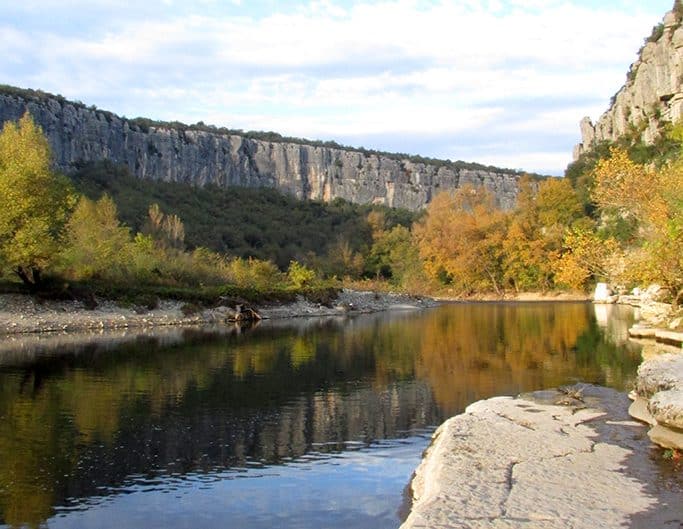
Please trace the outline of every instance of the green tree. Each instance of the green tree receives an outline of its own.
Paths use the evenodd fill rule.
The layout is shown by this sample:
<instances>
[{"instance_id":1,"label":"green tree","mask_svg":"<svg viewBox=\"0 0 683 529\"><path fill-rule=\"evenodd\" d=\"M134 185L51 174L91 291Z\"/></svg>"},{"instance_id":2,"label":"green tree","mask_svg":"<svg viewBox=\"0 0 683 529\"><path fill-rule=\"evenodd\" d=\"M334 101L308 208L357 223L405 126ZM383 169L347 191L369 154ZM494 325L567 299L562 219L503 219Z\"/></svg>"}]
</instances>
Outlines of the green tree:
<instances>
[{"instance_id":1,"label":"green tree","mask_svg":"<svg viewBox=\"0 0 683 529\"><path fill-rule=\"evenodd\" d=\"M66 226L65 245L60 261L67 275L75 279L104 278L120 277L131 266L130 257L132 246L130 230L119 222L116 204L107 194L96 202L82 196Z\"/></svg>"},{"instance_id":2,"label":"green tree","mask_svg":"<svg viewBox=\"0 0 683 529\"><path fill-rule=\"evenodd\" d=\"M389 279L394 286L405 286L409 279L421 279L422 273L422 265L420 259L418 247L409 229L401 225L398 225L387 231L379 233L370 250L368 261L373 272L377 277L381 276Z\"/></svg>"},{"instance_id":3,"label":"green tree","mask_svg":"<svg viewBox=\"0 0 683 529\"><path fill-rule=\"evenodd\" d=\"M17 123L7 122L0 133L0 261L11 268L24 283L34 288L41 283L41 274L54 260L58 252L64 225L75 200L67 179L55 174L51 168L51 155L49 145L40 127L35 124L27 112Z\"/></svg>"}]
</instances>

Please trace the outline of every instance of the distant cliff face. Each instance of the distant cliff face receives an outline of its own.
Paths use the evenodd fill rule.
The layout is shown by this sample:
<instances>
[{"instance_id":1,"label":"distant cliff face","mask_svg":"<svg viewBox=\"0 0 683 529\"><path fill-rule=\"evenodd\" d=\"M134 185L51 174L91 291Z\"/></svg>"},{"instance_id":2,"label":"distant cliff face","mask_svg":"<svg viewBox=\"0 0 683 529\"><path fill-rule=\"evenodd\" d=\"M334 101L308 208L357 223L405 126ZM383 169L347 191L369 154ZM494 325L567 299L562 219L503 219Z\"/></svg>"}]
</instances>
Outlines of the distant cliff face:
<instances>
[{"instance_id":1,"label":"distant cliff face","mask_svg":"<svg viewBox=\"0 0 683 529\"><path fill-rule=\"evenodd\" d=\"M626 83L617 93L609 110L602 115L594 125L587 116L580 122L582 143L576 146L574 152L574 159L600 141L614 141L623 136L635 132L647 143L651 143L658 137L661 124L666 121L677 122L683 115L683 29L681 25L682 9L678 6L664 17L663 21L641 50L639 58L632 64Z\"/></svg>"},{"instance_id":2,"label":"distant cliff face","mask_svg":"<svg viewBox=\"0 0 683 529\"><path fill-rule=\"evenodd\" d=\"M126 165L133 174L140 178L188 183L201 186L211 183L221 186L273 187L301 199L328 200L340 198L357 203L376 203L415 210L424 207L439 191L456 189L465 183L484 185L494 193L499 205L507 209L513 206L517 194L519 174L485 169L463 169L450 164L433 164L415 163L409 160L348 150L285 142L270 142L237 135L176 128L154 127L142 128L133 122L106 112L46 95L39 98L13 93L0 94L0 123L19 119L27 109L46 134L52 147L55 162L59 169L68 172L78 163L108 159Z\"/></svg>"}]
</instances>

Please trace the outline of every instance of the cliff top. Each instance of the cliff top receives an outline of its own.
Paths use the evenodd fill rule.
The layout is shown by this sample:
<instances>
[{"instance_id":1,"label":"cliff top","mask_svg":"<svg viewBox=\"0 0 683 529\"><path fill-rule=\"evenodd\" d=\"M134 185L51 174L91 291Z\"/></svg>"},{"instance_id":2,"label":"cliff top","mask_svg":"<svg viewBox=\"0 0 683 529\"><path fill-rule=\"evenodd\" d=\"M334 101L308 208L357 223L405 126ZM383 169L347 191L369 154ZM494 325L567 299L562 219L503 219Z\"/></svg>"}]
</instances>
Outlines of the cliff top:
<instances>
[{"instance_id":1,"label":"cliff top","mask_svg":"<svg viewBox=\"0 0 683 529\"><path fill-rule=\"evenodd\" d=\"M17 97L27 100L43 103L49 100L55 100L62 106L66 104L100 113L108 119L117 118L125 121L145 132L152 128L185 131L196 131L214 134L240 136L251 139L276 143L289 143L328 148L361 153L367 156L381 156L397 160L407 160L411 162L467 170L514 174L518 175L527 174L533 178L544 179L546 175L492 166L459 160L455 161L431 158L413 154L401 153L396 153L343 145L331 140L326 141L284 136L278 133L270 131L245 131L241 129L232 129L206 124L202 121L190 125L177 121L160 121L142 117L130 118L119 116L112 112L100 109L95 105L87 105L79 100L71 101L59 94L55 95L41 90L27 89L8 85L0 84L0 95Z\"/></svg>"},{"instance_id":2,"label":"cliff top","mask_svg":"<svg viewBox=\"0 0 683 529\"><path fill-rule=\"evenodd\" d=\"M595 123L588 117L583 118L580 124L582 141L574 150L574 160L598 147L604 142L614 143L623 140L628 144L642 142L646 145L653 145L665 135L667 126L681 122L683 115L683 0L675 0L672 10L665 15L660 23L654 26L638 52L637 57L628 70L625 82L612 97L608 108Z\"/></svg>"}]
</instances>

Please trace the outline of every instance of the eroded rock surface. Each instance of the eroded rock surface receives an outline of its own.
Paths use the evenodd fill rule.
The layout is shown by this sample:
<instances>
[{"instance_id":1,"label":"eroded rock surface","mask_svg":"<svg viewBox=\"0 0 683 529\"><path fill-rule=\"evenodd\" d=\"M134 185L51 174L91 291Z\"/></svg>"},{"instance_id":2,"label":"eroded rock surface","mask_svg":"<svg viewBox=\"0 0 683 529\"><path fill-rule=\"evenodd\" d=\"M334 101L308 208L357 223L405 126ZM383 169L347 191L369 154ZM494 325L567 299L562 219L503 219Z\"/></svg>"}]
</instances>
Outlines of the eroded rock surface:
<instances>
[{"instance_id":1,"label":"eroded rock surface","mask_svg":"<svg viewBox=\"0 0 683 529\"><path fill-rule=\"evenodd\" d=\"M625 85L616 93L608 110L593 124L588 116L580 122L582 141L574 150L575 159L601 141L614 141L627 134L637 132L644 141L651 143L659 136L661 124L665 121L678 122L683 115L683 29L680 15L672 11L665 16L659 31L653 33L641 50L638 58L631 66Z\"/></svg>"},{"instance_id":2,"label":"eroded rock surface","mask_svg":"<svg viewBox=\"0 0 683 529\"><path fill-rule=\"evenodd\" d=\"M649 356L639 367L634 391L631 396L634 400L629 410L632 416L653 426L648 434L653 442L665 448L671 448L683 450L683 352L669 352Z\"/></svg>"},{"instance_id":3,"label":"eroded rock surface","mask_svg":"<svg viewBox=\"0 0 683 529\"><path fill-rule=\"evenodd\" d=\"M17 90L14 94L0 94L0 123L18 119L28 110L48 138L57 167L68 172L80 163L107 160L127 166L131 173L139 178L203 185L255 187L272 187L297 198L330 201L338 197L357 203L372 203L415 210L422 208L440 191L453 190L467 183L484 186L493 192L499 205L506 209L514 207L520 175L512 171L498 170L474 164L465 167L447 162L420 163L410 159L316 145L255 139L234 133L178 127L146 126L113 114L45 94L41 97L32 97Z\"/></svg>"},{"instance_id":4,"label":"eroded rock surface","mask_svg":"<svg viewBox=\"0 0 683 529\"><path fill-rule=\"evenodd\" d=\"M583 402L577 400L570 406L556 406L558 392L539 392L523 398L500 397L476 403L467 408L466 412L447 421L435 433L434 440L412 482L414 505L402 529L423 528L526 528L564 528L581 529L629 527L654 528L679 528L683 517L683 504L680 499L683 488L683 479L674 473L663 480L656 462L650 455L651 445L641 424L631 420L626 413L627 397L613 390L589 386L583 389Z\"/></svg>"}]
</instances>

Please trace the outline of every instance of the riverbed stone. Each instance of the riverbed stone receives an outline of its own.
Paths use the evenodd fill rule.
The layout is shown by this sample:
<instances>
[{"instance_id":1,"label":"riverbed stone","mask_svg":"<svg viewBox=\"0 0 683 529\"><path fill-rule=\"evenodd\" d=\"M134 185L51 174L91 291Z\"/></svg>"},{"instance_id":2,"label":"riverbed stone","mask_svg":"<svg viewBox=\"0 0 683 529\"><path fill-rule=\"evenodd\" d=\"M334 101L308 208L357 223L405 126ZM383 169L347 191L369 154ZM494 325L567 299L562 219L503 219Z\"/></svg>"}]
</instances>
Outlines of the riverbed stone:
<instances>
[{"instance_id":1,"label":"riverbed stone","mask_svg":"<svg viewBox=\"0 0 683 529\"><path fill-rule=\"evenodd\" d=\"M635 387L636 393L641 396L648 398L661 391L675 389L679 389L683 390L683 354L679 353L665 353L651 358L641 364L638 369L637 377Z\"/></svg>"},{"instance_id":2,"label":"riverbed stone","mask_svg":"<svg viewBox=\"0 0 683 529\"><path fill-rule=\"evenodd\" d=\"M676 428L683 431L683 390L669 390L656 393L649 399L648 410L659 424L669 427Z\"/></svg>"},{"instance_id":3,"label":"riverbed stone","mask_svg":"<svg viewBox=\"0 0 683 529\"><path fill-rule=\"evenodd\" d=\"M666 484L651 486L658 471L650 455L650 444L643 425L630 419L626 413L628 398L617 391L585 385L571 406L553 405L562 394L555 392L541 392L517 398L495 398L470 405L464 413L450 419L439 428L412 482L413 507L402 528L564 528L581 529L629 527L677 528L683 518L683 506L677 496L681 490Z\"/></svg>"},{"instance_id":4,"label":"riverbed stone","mask_svg":"<svg viewBox=\"0 0 683 529\"><path fill-rule=\"evenodd\" d=\"M657 422L650 412L648 408L649 400L637 395L629 407L629 415L633 418L653 426L657 424Z\"/></svg>"},{"instance_id":5,"label":"riverbed stone","mask_svg":"<svg viewBox=\"0 0 683 529\"><path fill-rule=\"evenodd\" d=\"M674 448L683 451L683 354L678 350L674 352L670 352L654 355L647 355L646 360L639 366L634 393L634 402L629 409L630 416L654 426L648 434L653 442L665 448ZM668 347L660 344L656 344L656 348Z\"/></svg>"},{"instance_id":6,"label":"riverbed stone","mask_svg":"<svg viewBox=\"0 0 683 529\"><path fill-rule=\"evenodd\" d=\"M680 347L683 343L683 333L665 329L658 329L655 334L655 339L659 342Z\"/></svg>"},{"instance_id":7,"label":"riverbed stone","mask_svg":"<svg viewBox=\"0 0 683 529\"><path fill-rule=\"evenodd\" d=\"M674 430L663 425L658 424L651 429L648 433L649 438L655 443L665 448L683 450L683 431Z\"/></svg>"}]
</instances>

